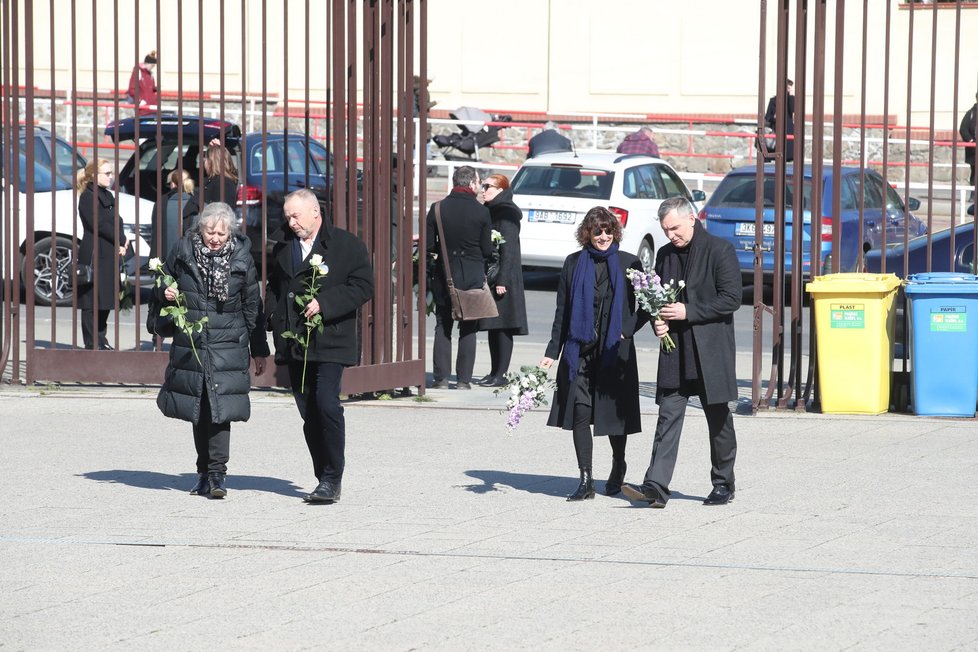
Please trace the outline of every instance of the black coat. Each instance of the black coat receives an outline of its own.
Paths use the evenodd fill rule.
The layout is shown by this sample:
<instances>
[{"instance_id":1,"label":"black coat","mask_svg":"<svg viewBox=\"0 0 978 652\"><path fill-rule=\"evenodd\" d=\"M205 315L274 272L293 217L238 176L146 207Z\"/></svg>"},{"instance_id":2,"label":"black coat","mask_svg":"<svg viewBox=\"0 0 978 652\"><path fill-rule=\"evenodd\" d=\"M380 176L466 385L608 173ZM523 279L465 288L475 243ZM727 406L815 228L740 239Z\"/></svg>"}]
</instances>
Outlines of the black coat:
<instances>
[{"instance_id":1,"label":"black coat","mask_svg":"<svg viewBox=\"0 0 978 652\"><path fill-rule=\"evenodd\" d=\"M976 103L965 115L962 119L959 128L959 133L964 143L972 143L976 142L975 126L976 110L978 110L978 103ZM965 161L970 164L975 163L975 147L964 147Z\"/></svg>"},{"instance_id":2,"label":"black coat","mask_svg":"<svg viewBox=\"0 0 978 652\"><path fill-rule=\"evenodd\" d=\"M198 212L198 201L196 197L186 193L181 189L171 189L154 207L152 218L152 230L150 240L151 257L165 258L183 235L190 230L194 218Z\"/></svg>"},{"instance_id":3,"label":"black coat","mask_svg":"<svg viewBox=\"0 0 978 652\"><path fill-rule=\"evenodd\" d=\"M486 264L493 251L491 240L491 224L489 210L477 201L475 194L456 187L441 202L441 216L452 273L454 286L459 289L472 289L481 287L485 280ZM427 214L426 252L438 254L438 263L434 265L435 275L432 291L436 302L440 305L447 305L449 301L447 290L442 253L435 216L435 207L433 203Z\"/></svg>"},{"instance_id":4,"label":"black coat","mask_svg":"<svg viewBox=\"0 0 978 652\"><path fill-rule=\"evenodd\" d=\"M115 202L113 193L100 186L95 197L96 206L93 212L94 184L89 184L79 196L78 210L83 227L83 235L79 246L78 263L92 265L97 272L92 284L78 289L78 308L93 309L94 287L98 286L98 310L111 310L115 308L117 280L119 282L119 267L116 261L118 247L126 243L122 222L115 217ZM98 239L97 264L93 262L94 242Z\"/></svg>"},{"instance_id":5,"label":"black coat","mask_svg":"<svg viewBox=\"0 0 978 652\"><path fill-rule=\"evenodd\" d=\"M206 178L202 189L198 194L203 205L221 201L221 194L223 188L224 197L223 201L233 207L237 204L238 182L222 175L216 175Z\"/></svg>"},{"instance_id":6,"label":"black coat","mask_svg":"<svg viewBox=\"0 0 978 652\"><path fill-rule=\"evenodd\" d=\"M633 335L646 321L645 313L637 313L634 292L625 275L627 268L643 270L639 259L631 253L618 251L620 281L625 284L627 298L622 307L622 339L614 365L600 368L589 381L593 398L593 422L595 435L623 435L641 431L641 423L637 363ZM557 386L547 425L573 430L574 393L576 385L569 380L569 365L561 353L568 337L570 316L570 296L573 274L582 251L570 254L565 260L561 272L556 298L556 308L550 341L545 354L547 358L555 359L560 356L556 377ZM610 295L604 304L607 308L601 313L595 315L597 333L606 333L610 320Z\"/></svg>"},{"instance_id":7,"label":"black coat","mask_svg":"<svg viewBox=\"0 0 978 652\"><path fill-rule=\"evenodd\" d=\"M691 327L707 404L713 404L737 400L738 394L736 375L736 350L733 314L740 307L742 298L742 279L738 261L732 244L711 234L697 221L694 226L694 235L691 241L685 276L686 286L678 300L685 304L688 321ZM676 247L668 242L657 251L655 270L662 276L666 258L676 253ZM672 354L681 354L679 348Z\"/></svg>"},{"instance_id":8,"label":"black coat","mask_svg":"<svg viewBox=\"0 0 978 652\"><path fill-rule=\"evenodd\" d=\"M531 138L528 143L528 158L547 153L574 151L570 140L553 129L545 129Z\"/></svg>"},{"instance_id":9,"label":"black coat","mask_svg":"<svg viewBox=\"0 0 978 652\"><path fill-rule=\"evenodd\" d=\"M516 335L526 335L528 331L526 311L524 283L521 261L520 234L522 211L513 201L513 191L507 188L486 204L489 209L492 229L499 231L505 241L499 248L499 273L494 285L506 287L507 292L502 295L495 294L498 317L479 320L479 330L503 329L511 330Z\"/></svg>"},{"instance_id":10,"label":"black coat","mask_svg":"<svg viewBox=\"0 0 978 652\"><path fill-rule=\"evenodd\" d=\"M266 357L269 353L265 331L261 327L261 301L256 269L250 250L250 241L244 236L237 236L230 262L228 301L220 302L207 297L207 290L192 251L192 234L187 234L178 243L165 263L165 269L177 282L179 292L185 296L189 321L197 321L206 316L208 320L201 332L195 333L193 349L187 335L179 328L174 335L164 382L157 399L157 405L165 416L198 423L200 414L200 402L205 382L213 423L247 421L250 416L250 357ZM154 288L161 306L173 305L162 296L165 287Z\"/></svg>"},{"instance_id":11,"label":"black coat","mask_svg":"<svg viewBox=\"0 0 978 652\"><path fill-rule=\"evenodd\" d=\"M357 319L358 309L373 297L374 279L369 254L363 241L351 233L329 224L324 219L309 256L320 254L329 269L326 277L320 277L317 296L325 326L322 335L313 329L308 352L308 361L337 363L347 366L358 365L360 358ZM269 259L270 268L266 288L266 310L269 328L274 334L276 363L302 362L304 350L295 340L281 338L283 332L305 333L304 318L295 297L306 293L306 282L312 270L307 260L294 267L293 247L297 240L290 228L275 234L276 244Z\"/></svg>"}]
</instances>

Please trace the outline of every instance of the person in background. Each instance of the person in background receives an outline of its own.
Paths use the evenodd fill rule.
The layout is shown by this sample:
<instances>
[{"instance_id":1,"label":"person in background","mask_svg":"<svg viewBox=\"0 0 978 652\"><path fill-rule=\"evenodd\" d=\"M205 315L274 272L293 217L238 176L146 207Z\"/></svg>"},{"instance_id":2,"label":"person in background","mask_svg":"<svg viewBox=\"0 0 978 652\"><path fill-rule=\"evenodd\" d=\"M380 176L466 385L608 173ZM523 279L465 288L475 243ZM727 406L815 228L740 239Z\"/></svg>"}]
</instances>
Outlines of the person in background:
<instances>
[{"instance_id":1,"label":"person in background","mask_svg":"<svg viewBox=\"0 0 978 652\"><path fill-rule=\"evenodd\" d=\"M472 166L461 166L453 173L453 189L441 202L440 213L454 286L461 290L480 288L485 281L486 264L492 253L490 212L480 202L481 184L478 172ZM436 203L431 206L426 217L426 253L438 255L431 287L436 306L433 352L433 389L447 389L451 368L453 317L436 217ZM479 329L479 320L459 321L459 337L456 361L456 389L470 390L476 352L476 335Z\"/></svg>"},{"instance_id":2,"label":"person in background","mask_svg":"<svg viewBox=\"0 0 978 652\"><path fill-rule=\"evenodd\" d=\"M974 145L976 141L976 113L978 113L978 102L976 102L962 118L959 128L959 133L963 142L971 145L964 147L964 158L970 169L968 185L972 186L976 186L975 168L976 154ZM974 203L968 209L968 214L974 215ZM973 189L969 197L973 203L975 194ZM978 100L978 94L976 94L976 100Z\"/></svg>"},{"instance_id":3,"label":"person in background","mask_svg":"<svg viewBox=\"0 0 978 652\"><path fill-rule=\"evenodd\" d=\"M605 207L597 206L588 211L576 232L576 238L582 249L565 258L559 281L551 338L539 366L549 370L558 355L560 360L556 376L557 387L547 425L572 431L581 482L568 501L592 500L595 494L592 473L593 443L591 425L595 436L608 436L612 451L612 468L605 486L605 495L620 493L626 470L625 455L627 435L641 431L638 372L633 335L645 322L644 313L637 313L633 286L626 276L627 269L643 270L636 255L619 250L623 229L616 216Z\"/></svg>"},{"instance_id":4,"label":"person in background","mask_svg":"<svg viewBox=\"0 0 978 652\"><path fill-rule=\"evenodd\" d=\"M170 190L154 208L152 219L152 229L150 247L152 257L164 258L183 235L189 231L197 212L197 201L194 195L194 183L189 172L179 169L171 172L168 176Z\"/></svg>"},{"instance_id":5,"label":"person in background","mask_svg":"<svg viewBox=\"0 0 978 652\"><path fill-rule=\"evenodd\" d=\"M157 86L153 76L153 71L158 61L156 49L144 56L143 62L138 64L132 71L127 91L127 102L136 106L139 115L151 114L157 112L159 99Z\"/></svg>"},{"instance_id":6,"label":"person in background","mask_svg":"<svg viewBox=\"0 0 978 652\"><path fill-rule=\"evenodd\" d=\"M659 149L654 137L653 129L649 126L645 125L635 132L628 134L619 145L616 151L623 154L637 154L655 157L659 158Z\"/></svg>"},{"instance_id":7,"label":"person in background","mask_svg":"<svg viewBox=\"0 0 978 652\"><path fill-rule=\"evenodd\" d=\"M543 154L557 152L568 152L573 151L571 140L557 132L557 123L550 121L546 122L542 131L531 138L528 143L528 159Z\"/></svg>"},{"instance_id":8,"label":"person in background","mask_svg":"<svg viewBox=\"0 0 978 652\"><path fill-rule=\"evenodd\" d=\"M222 146L219 139L214 139L209 144L205 152L203 160L203 169L206 178L200 192L199 200L204 205L214 202L223 202L233 206L237 204L238 184L238 172L233 157L227 148Z\"/></svg>"},{"instance_id":9,"label":"person in background","mask_svg":"<svg viewBox=\"0 0 978 652\"><path fill-rule=\"evenodd\" d=\"M231 421L248 421L250 414L250 358L257 376L263 372L269 351L262 319L260 289L248 239L237 231L237 219L231 207L221 202L207 205L163 263L163 271L175 279L177 288L163 286L154 288L161 305L171 305L183 294L189 322L197 322L206 317L204 328L194 335L193 347L186 331L176 328L163 384L157 398L157 405L164 416L192 422L196 453L197 481L189 493L219 499L227 494L225 482L229 453Z\"/></svg>"},{"instance_id":10,"label":"person in background","mask_svg":"<svg viewBox=\"0 0 978 652\"><path fill-rule=\"evenodd\" d=\"M785 118L785 131L787 135L793 135L794 131L794 123L795 101L793 90L793 81L790 79L786 79L786 88L787 96L786 100L787 106ZM777 95L770 97L765 115L765 125L772 133L776 133L777 115ZM787 138L785 146L785 161L789 162L793 161L794 148L794 143L793 139Z\"/></svg>"},{"instance_id":11,"label":"person in background","mask_svg":"<svg viewBox=\"0 0 978 652\"><path fill-rule=\"evenodd\" d=\"M77 305L81 311L83 341L85 349L111 350L107 338L107 326L108 314L115 307L118 294L119 268L117 256L121 257L125 255L128 245L121 222L115 215L115 197L109 189L113 185L114 175L110 161L99 158L91 161L76 174L76 187L79 192L78 211L82 223L83 233L78 253L78 265L90 265L93 270L92 283L78 287Z\"/></svg>"},{"instance_id":12,"label":"person in background","mask_svg":"<svg viewBox=\"0 0 978 652\"><path fill-rule=\"evenodd\" d=\"M671 495L669 486L675 468L686 408L690 397L698 397L707 421L711 458L712 490L703 505L723 505L734 499L735 491L734 469L737 447L735 430L728 402L737 400L736 355L733 314L741 305L741 275L737 258L732 244L709 233L696 218L695 208L685 198L676 197L664 200L658 211L661 227L669 242L658 249L654 271L665 282L686 282L678 301L663 307L654 323L655 335L661 339L668 333L677 347L668 352L660 348L656 384L656 401L659 411L650 463L641 486L624 485L623 492L631 500L649 503L651 507L664 508Z\"/></svg>"},{"instance_id":13,"label":"person in background","mask_svg":"<svg viewBox=\"0 0 978 652\"><path fill-rule=\"evenodd\" d=\"M490 372L477 384L490 387L500 387L505 385L513 350L513 336L518 335L527 335L528 331L519 235L523 211L513 202L513 195L508 178L501 174L493 174L486 178L482 184L484 204L489 210L492 229L498 231L504 241L499 247L499 271L492 287L498 311L498 317L479 320L479 330L487 331L491 365Z\"/></svg>"},{"instance_id":14,"label":"person in background","mask_svg":"<svg viewBox=\"0 0 978 652\"><path fill-rule=\"evenodd\" d=\"M268 259L269 273L266 285L268 328L274 335L276 363L288 367L291 390L303 423L303 430L318 486L303 499L308 503L331 504L340 499L342 478L345 470L345 427L344 410L339 398L344 368L360 363L358 327L358 310L373 297L374 279L370 255L363 241L355 235L335 226L322 213L316 195L308 189L299 189L286 196L283 209L287 227L274 234L275 245ZM301 306L295 297L307 294L314 256L320 256L327 269L325 276L317 277L316 297ZM305 348L293 339L284 339L283 332L306 333L305 320L322 315L324 331L311 330Z\"/></svg>"}]
</instances>

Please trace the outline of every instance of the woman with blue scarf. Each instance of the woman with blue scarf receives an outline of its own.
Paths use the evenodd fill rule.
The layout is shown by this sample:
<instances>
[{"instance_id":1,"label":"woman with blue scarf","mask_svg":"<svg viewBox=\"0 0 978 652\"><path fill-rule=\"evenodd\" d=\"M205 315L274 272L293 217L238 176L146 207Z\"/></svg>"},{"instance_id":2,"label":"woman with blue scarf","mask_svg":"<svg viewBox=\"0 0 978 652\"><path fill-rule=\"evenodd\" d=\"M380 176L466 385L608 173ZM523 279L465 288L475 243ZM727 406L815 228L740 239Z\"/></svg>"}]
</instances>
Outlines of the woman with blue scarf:
<instances>
[{"instance_id":1,"label":"woman with blue scarf","mask_svg":"<svg viewBox=\"0 0 978 652\"><path fill-rule=\"evenodd\" d=\"M648 318L637 314L633 289L625 274L628 268L643 269L635 255L619 250L623 230L616 216L605 207L593 207L585 216L575 235L583 250L569 255L563 264L556 299L556 308L551 338L540 366L548 369L559 355L557 385L548 425L572 431L580 474L580 485L567 501L592 500L595 494L592 475L593 442L591 428L593 423L595 436L608 435L614 460L604 491L609 496L620 493L626 470L625 455L626 435L641 431L636 355L632 336Z\"/></svg>"}]
</instances>

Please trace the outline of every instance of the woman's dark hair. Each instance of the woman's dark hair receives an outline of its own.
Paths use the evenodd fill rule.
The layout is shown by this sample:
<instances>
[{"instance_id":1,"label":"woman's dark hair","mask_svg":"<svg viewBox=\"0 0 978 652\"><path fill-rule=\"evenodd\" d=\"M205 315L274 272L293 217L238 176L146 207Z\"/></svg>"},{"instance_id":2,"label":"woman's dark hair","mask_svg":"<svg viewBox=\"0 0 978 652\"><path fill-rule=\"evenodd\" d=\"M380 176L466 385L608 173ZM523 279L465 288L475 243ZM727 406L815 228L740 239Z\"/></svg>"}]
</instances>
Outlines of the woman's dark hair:
<instances>
[{"instance_id":1,"label":"woman's dark hair","mask_svg":"<svg viewBox=\"0 0 978 652\"><path fill-rule=\"evenodd\" d=\"M602 206L596 206L589 210L576 231L576 238L581 247L585 247L589 245L592 237L596 231L608 229L611 232L614 242L619 243L622 239L622 230L621 225L617 217L608 209Z\"/></svg>"}]
</instances>

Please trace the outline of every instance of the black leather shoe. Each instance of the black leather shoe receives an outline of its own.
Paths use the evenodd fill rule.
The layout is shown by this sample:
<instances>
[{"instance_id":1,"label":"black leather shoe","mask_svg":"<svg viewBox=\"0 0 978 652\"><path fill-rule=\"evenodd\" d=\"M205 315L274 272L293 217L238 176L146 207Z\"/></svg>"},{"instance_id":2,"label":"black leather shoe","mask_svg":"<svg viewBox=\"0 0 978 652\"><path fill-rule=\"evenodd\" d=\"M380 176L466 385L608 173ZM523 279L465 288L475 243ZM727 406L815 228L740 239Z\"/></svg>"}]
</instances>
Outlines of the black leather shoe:
<instances>
[{"instance_id":1,"label":"black leather shoe","mask_svg":"<svg viewBox=\"0 0 978 652\"><path fill-rule=\"evenodd\" d=\"M733 500L735 494L734 490L726 485L717 485L703 502L703 505L724 505Z\"/></svg>"},{"instance_id":2,"label":"black leather shoe","mask_svg":"<svg viewBox=\"0 0 978 652\"><path fill-rule=\"evenodd\" d=\"M209 492L211 498L220 499L225 497L227 493L225 486L225 474L223 473L212 472L208 474Z\"/></svg>"},{"instance_id":3,"label":"black leather shoe","mask_svg":"<svg viewBox=\"0 0 978 652\"><path fill-rule=\"evenodd\" d=\"M430 388L433 389L449 389L449 383L447 379L442 379L434 381Z\"/></svg>"},{"instance_id":4,"label":"black leather shoe","mask_svg":"<svg viewBox=\"0 0 978 652\"><path fill-rule=\"evenodd\" d=\"M487 385L496 380L496 376L489 374L478 380L474 383L481 386L483 385Z\"/></svg>"},{"instance_id":5,"label":"black leather shoe","mask_svg":"<svg viewBox=\"0 0 978 652\"><path fill-rule=\"evenodd\" d=\"M509 382L503 377L499 377L486 384L485 382L484 386L496 388L501 387L505 387Z\"/></svg>"},{"instance_id":6,"label":"black leather shoe","mask_svg":"<svg viewBox=\"0 0 978 652\"><path fill-rule=\"evenodd\" d=\"M622 493L631 500L639 502L648 502L650 507L660 509L666 507L666 500L660 495L656 489L644 485L636 486L628 484L624 484L621 489Z\"/></svg>"},{"instance_id":7,"label":"black leather shoe","mask_svg":"<svg viewBox=\"0 0 978 652\"><path fill-rule=\"evenodd\" d=\"M608 479L605 484L604 494L608 496L612 496L616 495L622 491L622 485L626 473L627 465L623 459L621 462L613 461L612 468Z\"/></svg>"},{"instance_id":8,"label":"black leather shoe","mask_svg":"<svg viewBox=\"0 0 978 652\"><path fill-rule=\"evenodd\" d=\"M304 500L309 503L313 503L330 504L340 499L341 495L341 485L339 481L335 482L323 479L319 484L314 491L307 496Z\"/></svg>"},{"instance_id":9,"label":"black leather shoe","mask_svg":"<svg viewBox=\"0 0 978 652\"><path fill-rule=\"evenodd\" d=\"M196 483L190 491L190 495L208 495L210 492L208 477L207 473L198 473Z\"/></svg>"},{"instance_id":10,"label":"black leather shoe","mask_svg":"<svg viewBox=\"0 0 978 652\"><path fill-rule=\"evenodd\" d=\"M590 468L582 468L580 471L580 483L577 489L572 495L568 496L567 501L577 501L593 499L595 495L592 476Z\"/></svg>"},{"instance_id":11,"label":"black leather shoe","mask_svg":"<svg viewBox=\"0 0 978 652\"><path fill-rule=\"evenodd\" d=\"M461 390L472 390L471 382L460 381L456 383L456 389Z\"/></svg>"}]
</instances>

